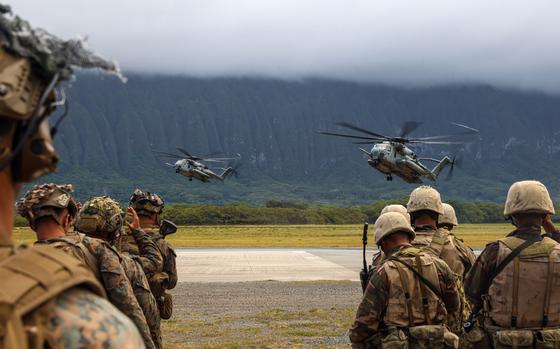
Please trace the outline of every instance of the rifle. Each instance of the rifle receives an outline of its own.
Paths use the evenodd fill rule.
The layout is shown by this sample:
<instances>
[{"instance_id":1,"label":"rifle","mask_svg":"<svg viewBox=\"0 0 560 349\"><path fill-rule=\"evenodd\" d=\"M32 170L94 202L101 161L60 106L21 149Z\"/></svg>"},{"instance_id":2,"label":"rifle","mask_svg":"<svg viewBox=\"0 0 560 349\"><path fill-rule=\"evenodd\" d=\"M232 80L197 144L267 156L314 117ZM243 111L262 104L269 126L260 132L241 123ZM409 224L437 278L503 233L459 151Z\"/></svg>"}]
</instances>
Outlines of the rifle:
<instances>
[{"instance_id":1,"label":"rifle","mask_svg":"<svg viewBox=\"0 0 560 349\"><path fill-rule=\"evenodd\" d=\"M161 224L159 232L162 237L164 238L168 235L170 235L176 233L177 229L177 226L172 222L168 220L164 219Z\"/></svg>"},{"instance_id":2,"label":"rifle","mask_svg":"<svg viewBox=\"0 0 560 349\"><path fill-rule=\"evenodd\" d=\"M365 292L369 278L369 269L366 258L366 251L368 240L368 222L365 222L363 228L362 242L363 250L362 248L363 260L363 267L361 271L360 272L360 279L363 293L364 292Z\"/></svg>"}]
</instances>

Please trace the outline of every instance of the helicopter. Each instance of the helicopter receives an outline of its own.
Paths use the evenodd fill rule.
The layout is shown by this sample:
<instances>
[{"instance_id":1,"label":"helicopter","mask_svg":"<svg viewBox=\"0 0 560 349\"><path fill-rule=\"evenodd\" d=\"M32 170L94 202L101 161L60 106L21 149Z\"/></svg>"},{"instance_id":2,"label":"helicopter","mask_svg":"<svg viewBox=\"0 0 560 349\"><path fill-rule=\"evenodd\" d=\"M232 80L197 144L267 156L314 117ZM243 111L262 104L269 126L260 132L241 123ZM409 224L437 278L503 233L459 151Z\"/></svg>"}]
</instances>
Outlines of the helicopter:
<instances>
[{"instance_id":1,"label":"helicopter","mask_svg":"<svg viewBox=\"0 0 560 349\"><path fill-rule=\"evenodd\" d=\"M183 155L151 150L158 157L165 157L177 159L176 163L166 163L166 165L174 168L176 173L187 177L189 181L196 179L205 183L216 180L222 182L229 177L237 174L237 170L234 166L219 167L211 169L205 162L222 163L239 159L241 155L237 154L237 157L221 158L212 158L211 156L216 155L216 153L209 154L201 157L192 155L184 149L180 148L175 149L183 154ZM213 171L220 168L222 170L221 175Z\"/></svg>"},{"instance_id":2,"label":"helicopter","mask_svg":"<svg viewBox=\"0 0 560 349\"><path fill-rule=\"evenodd\" d=\"M327 135L357 139L353 144L373 144L371 150L360 148L368 157L367 161L369 165L385 175L388 181L392 181L394 174L409 183L422 183L422 179L436 181L439 175L446 167L450 166L448 178L452 176L454 167L460 160L446 156L440 159L420 157L406 144L431 144L442 145L471 143L455 140L459 137L479 134L478 130L468 126L452 122L450 123L465 130L457 134L415 138L406 137L422 124L414 121L409 121L404 123L398 136L394 137L387 136L367 130L345 122L338 122L338 126L361 133L360 135L345 134L322 131L316 133ZM422 162L432 162L436 165L431 169Z\"/></svg>"}]
</instances>

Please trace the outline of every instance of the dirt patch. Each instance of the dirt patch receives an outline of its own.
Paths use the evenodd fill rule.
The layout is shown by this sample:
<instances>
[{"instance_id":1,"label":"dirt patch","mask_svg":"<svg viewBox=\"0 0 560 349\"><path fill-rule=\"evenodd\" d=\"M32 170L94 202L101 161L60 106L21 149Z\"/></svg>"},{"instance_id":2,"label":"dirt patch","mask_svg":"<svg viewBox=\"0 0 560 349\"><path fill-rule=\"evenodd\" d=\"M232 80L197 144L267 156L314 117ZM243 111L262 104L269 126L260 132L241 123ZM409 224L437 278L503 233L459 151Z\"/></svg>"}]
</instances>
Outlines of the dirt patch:
<instances>
[{"instance_id":1,"label":"dirt patch","mask_svg":"<svg viewBox=\"0 0 560 349\"><path fill-rule=\"evenodd\" d=\"M167 348L347 348L349 344L347 337L347 330L353 320L354 313L361 298L360 283L343 281L299 282L287 282L265 281L260 282L226 283L181 283L173 291L175 310L173 319L164 323L164 337Z\"/></svg>"}]
</instances>

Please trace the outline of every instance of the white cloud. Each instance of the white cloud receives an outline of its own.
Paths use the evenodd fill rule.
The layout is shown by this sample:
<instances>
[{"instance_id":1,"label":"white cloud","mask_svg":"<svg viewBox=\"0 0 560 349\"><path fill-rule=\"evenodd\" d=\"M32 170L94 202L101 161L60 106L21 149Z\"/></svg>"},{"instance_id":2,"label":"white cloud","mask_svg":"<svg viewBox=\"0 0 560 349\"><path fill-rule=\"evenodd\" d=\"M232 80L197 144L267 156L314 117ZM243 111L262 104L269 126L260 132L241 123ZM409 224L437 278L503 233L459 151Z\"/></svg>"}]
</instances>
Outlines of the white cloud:
<instances>
[{"instance_id":1,"label":"white cloud","mask_svg":"<svg viewBox=\"0 0 560 349\"><path fill-rule=\"evenodd\" d=\"M92 48L104 55L119 61L123 69L154 73L178 73L196 76L252 75L285 78L321 77L409 85L476 82L518 88L526 88L560 92L560 49L557 43L560 32L559 5L556 1L424 0L420 1L400 0L180 0L173 1L113 0L80 1L60 0L17 0L12 5L14 11L35 24L64 37L87 34Z\"/></svg>"}]
</instances>

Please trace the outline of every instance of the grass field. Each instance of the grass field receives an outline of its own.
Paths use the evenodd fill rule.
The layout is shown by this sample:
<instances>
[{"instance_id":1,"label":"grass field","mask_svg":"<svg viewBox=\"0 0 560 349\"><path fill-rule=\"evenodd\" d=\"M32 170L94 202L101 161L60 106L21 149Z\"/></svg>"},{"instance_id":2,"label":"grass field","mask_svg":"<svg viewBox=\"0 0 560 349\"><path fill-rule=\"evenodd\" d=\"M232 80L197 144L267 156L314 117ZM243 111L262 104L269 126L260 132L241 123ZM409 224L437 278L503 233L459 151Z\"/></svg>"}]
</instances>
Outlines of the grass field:
<instances>
[{"instance_id":1,"label":"grass field","mask_svg":"<svg viewBox=\"0 0 560 349\"><path fill-rule=\"evenodd\" d=\"M361 246L361 236L362 226L358 225L253 225L249 226L203 226L181 227L176 234L166 238L175 247L357 247ZM477 248L483 247L487 242L502 237L514 229L510 224L464 224L455 229L454 233L472 247ZM15 228L14 239L19 242L33 242L35 238L33 232L26 228ZM370 241L373 241L373 226L370 226Z\"/></svg>"}]
</instances>

